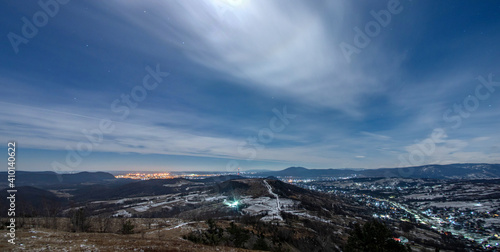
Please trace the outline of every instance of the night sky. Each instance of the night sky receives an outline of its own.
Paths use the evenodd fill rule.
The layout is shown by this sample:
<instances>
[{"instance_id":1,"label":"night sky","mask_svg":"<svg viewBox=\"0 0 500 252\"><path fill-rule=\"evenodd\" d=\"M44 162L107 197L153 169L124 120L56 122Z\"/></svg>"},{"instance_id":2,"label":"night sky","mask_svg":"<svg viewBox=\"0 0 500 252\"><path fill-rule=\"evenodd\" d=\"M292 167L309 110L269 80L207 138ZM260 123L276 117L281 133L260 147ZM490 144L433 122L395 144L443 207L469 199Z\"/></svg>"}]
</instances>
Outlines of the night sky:
<instances>
[{"instance_id":1,"label":"night sky","mask_svg":"<svg viewBox=\"0 0 500 252\"><path fill-rule=\"evenodd\" d=\"M290 166L302 166L310 168L372 168L430 164L465 163L500 163L500 1L284 1L211 0L189 1L71 1L43 0L39 1L2 1L0 11L0 89L0 138L6 150L8 141L17 141L17 170L51 170L61 172L105 170L162 171L234 171L238 166L243 171L258 169L283 169Z\"/></svg>"}]
</instances>

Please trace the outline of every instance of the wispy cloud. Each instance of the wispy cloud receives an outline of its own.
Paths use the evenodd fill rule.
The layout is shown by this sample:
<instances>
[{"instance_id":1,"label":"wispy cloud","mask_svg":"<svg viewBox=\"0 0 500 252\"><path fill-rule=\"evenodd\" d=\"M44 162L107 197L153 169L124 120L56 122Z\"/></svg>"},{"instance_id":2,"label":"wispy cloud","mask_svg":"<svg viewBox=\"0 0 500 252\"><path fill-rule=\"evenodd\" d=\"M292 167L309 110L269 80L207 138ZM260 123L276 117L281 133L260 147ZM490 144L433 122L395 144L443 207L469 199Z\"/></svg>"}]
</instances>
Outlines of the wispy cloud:
<instances>
[{"instance_id":1,"label":"wispy cloud","mask_svg":"<svg viewBox=\"0 0 500 252\"><path fill-rule=\"evenodd\" d=\"M289 2L271 1L262 2L242 1L241 5L231 6L225 10L225 15L221 15L217 9L219 1L206 0L201 2L197 1L166 2L144 1L139 4L129 1L119 2L122 15L125 21L148 32L151 36L177 48L195 62L218 72L223 75L232 76L233 83L260 90L271 95L291 98L306 104L340 110L353 116L361 116L363 113L357 100L368 94L384 90L380 82L386 79L389 72L380 71L378 76L367 75L362 64L347 65L337 43L346 38L338 34L343 26L350 25L350 21L344 13L352 8L345 1L322 6L330 11L322 15L312 6L300 1ZM137 14L138 8L148 9L152 14L145 17ZM365 53L364 58L376 57Z\"/></svg>"},{"instance_id":2,"label":"wispy cloud","mask_svg":"<svg viewBox=\"0 0 500 252\"><path fill-rule=\"evenodd\" d=\"M495 41L499 39L496 13L483 5L461 3L452 9L439 2L403 2L404 15L393 16L391 23L348 65L339 46L341 41L352 42L355 27L362 27L373 18L369 11L386 8L386 3L340 1L318 2L296 1L218 1L214 0L160 1L114 1L72 2L18 55L11 55L11 47L0 51L5 63L0 66L1 105L0 110L0 140L5 141L15 139L28 148L62 151L86 139L81 130L96 128L100 119L109 118L115 121L116 130L105 135L103 142L94 148L94 153L128 153L214 159L236 159L251 165L237 149L251 137L258 137L259 131L268 127L273 108L287 107L297 118L259 151L254 163L313 166L318 168L333 167L349 167L368 168L398 166L398 155L414 150L436 128L445 128L448 135L436 144L436 150L425 159L429 163L466 162L498 162L500 153L498 129L500 125L500 90L496 91L454 130L443 118L443 113L474 93L478 75L497 74L499 65ZM110 104L142 81L144 65L157 63L170 72L169 81L158 88L124 120L110 110ZM5 20L18 20L24 13L4 13ZM19 29L9 22L1 22L6 30ZM469 14L466 24L455 18ZM474 12L483 13L481 19L471 16ZM15 1L15 9L26 8Z\"/></svg>"},{"instance_id":3,"label":"wispy cloud","mask_svg":"<svg viewBox=\"0 0 500 252\"><path fill-rule=\"evenodd\" d=\"M361 134L374 138L380 140L389 140L392 138L389 136L379 134L371 133L370 132L362 131Z\"/></svg>"}]
</instances>

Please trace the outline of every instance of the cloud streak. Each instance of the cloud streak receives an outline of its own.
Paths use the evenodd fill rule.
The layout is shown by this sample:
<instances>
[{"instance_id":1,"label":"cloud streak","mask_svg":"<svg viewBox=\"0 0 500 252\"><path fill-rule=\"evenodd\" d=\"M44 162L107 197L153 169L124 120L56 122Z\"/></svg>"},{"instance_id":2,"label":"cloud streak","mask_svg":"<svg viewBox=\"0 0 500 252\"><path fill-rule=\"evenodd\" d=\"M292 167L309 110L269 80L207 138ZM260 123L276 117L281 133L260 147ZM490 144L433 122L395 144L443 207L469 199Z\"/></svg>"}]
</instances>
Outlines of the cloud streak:
<instances>
[{"instance_id":1,"label":"cloud streak","mask_svg":"<svg viewBox=\"0 0 500 252\"><path fill-rule=\"evenodd\" d=\"M81 130L96 128L103 117L114 120L116 128L93 150L98 156L103 153L131 154L139 159L156 155L206 161L237 160L246 167L272 165L299 165L317 168L366 168L399 166L399 155L411 152L436 128L445 128L447 135L437 143L435 151L427 157L425 163L472 162L499 162L500 100L495 92L455 129L442 117L444 113L474 93L478 75L500 74L496 45L499 38L497 13L486 4L457 3L453 9L438 2L403 2L404 15L394 15L391 21L349 65L338 46L341 41L351 41L355 33L352 27L361 27L374 18L369 13L387 8L387 3L339 1L326 2L286 1L218 1L214 0L160 1L114 1L71 2L16 56L10 48L0 50L4 60L1 66L0 140L18 140L24 147L39 150L62 151L86 139ZM144 66L159 63L170 73L168 84L161 85L123 121L110 108L110 104L142 81ZM275 133L273 141L260 151L252 163L236 150L249 138L257 136L261 129L267 127L273 115L272 109L285 106L298 117L283 131ZM21 4L12 1L1 14L3 30L19 30L12 21L26 15L14 10L29 11ZM456 17L468 16L467 23Z\"/></svg>"}]
</instances>

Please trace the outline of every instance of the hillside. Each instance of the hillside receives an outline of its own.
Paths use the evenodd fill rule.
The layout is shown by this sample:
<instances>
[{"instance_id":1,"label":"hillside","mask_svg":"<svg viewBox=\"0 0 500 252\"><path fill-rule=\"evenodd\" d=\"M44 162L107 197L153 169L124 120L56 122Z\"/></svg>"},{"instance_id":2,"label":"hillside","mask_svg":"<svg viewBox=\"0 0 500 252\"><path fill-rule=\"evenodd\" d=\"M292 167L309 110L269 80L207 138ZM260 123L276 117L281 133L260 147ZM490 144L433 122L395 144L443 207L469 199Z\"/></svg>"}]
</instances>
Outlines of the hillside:
<instances>
[{"instance_id":1,"label":"hillside","mask_svg":"<svg viewBox=\"0 0 500 252\"><path fill-rule=\"evenodd\" d=\"M60 197L54 193L49 191L29 186L21 186L16 188L18 193L15 193L16 199L16 212L17 216L28 216L49 215L53 216L55 215L68 204L68 200L64 197ZM1 190L0 206L1 216L5 216L9 207L9 202L7 198L10 194L5 190Z\"/></svg>"},{"instance_id":2,"label":"hillside","mask_svg":"<svg viewBox=\"0 0 500 252\"><path fill-rule=\"evenodd\" d=\"M61 185L71 185L85 183L96 183L109 182L117 179L112 174L105 172L82 172L71 174L58 174L54 172L48 171L38 172L16 171L16 177L15 184L18 186L33 186L37 187ZM0 187L7 187L7 180L3 181L3 179L0 183ZM0 172L0 177L4 177L7 178L7 172Z\"/></svg>"}]
</instances>

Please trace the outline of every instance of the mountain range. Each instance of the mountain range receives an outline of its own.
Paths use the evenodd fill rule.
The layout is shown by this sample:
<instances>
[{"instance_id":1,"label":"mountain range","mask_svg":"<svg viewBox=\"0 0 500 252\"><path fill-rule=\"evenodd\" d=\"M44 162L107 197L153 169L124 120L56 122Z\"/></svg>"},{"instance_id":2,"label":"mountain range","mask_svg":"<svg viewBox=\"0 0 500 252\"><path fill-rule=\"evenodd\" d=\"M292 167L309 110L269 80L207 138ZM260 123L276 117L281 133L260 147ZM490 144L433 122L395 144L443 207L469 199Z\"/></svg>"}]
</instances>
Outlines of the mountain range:
<instances>
[{"instance_id":1,"label":"mountain range","mask_svg":"<svg viewBox=\"0 0 500 252\"><path fill-rule=\"evenodd\" d=\"M302 167L290 167L286 169L278 171L271 171L256 173L256 175L264 176L287 177L307 178L330 177L391 177L414 178L449 179L477 179L500 178L500 164L470 163L462 164L432 165L417 166L400 168L359 169L309 169Z\"/></svg>"}]
</instances>

